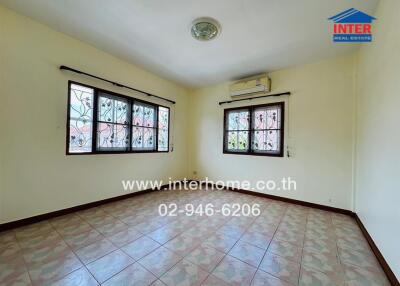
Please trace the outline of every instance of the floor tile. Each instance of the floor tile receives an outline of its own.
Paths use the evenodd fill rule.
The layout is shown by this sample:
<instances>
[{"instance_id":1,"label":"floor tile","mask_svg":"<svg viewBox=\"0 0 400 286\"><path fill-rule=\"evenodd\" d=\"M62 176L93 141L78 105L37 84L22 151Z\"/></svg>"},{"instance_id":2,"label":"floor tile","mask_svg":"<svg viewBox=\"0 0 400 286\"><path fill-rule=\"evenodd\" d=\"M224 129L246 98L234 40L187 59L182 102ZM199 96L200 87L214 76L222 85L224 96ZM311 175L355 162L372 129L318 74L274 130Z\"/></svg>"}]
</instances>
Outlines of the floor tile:
<instances>
[{"instance_id":1,"label":"floor tile","mask_svg":"<svg viewBox=\"0 0 400 286\"><path fill-rule=\"evenodd\" d=\"M165 226L160 228L154 231L149 233L148 236L150 237L161 244L163 244L167 242L177 236L185 230L183 228L173 227L169 226L171 225L167 225Z\"/></svg>"},{"instance_id":2,"label":"floor tile","mask_svg":"<svg viewBox=\"0 0 400 286\"><path fill-rule=\"evenodd\" d=\"M138 261L139 263L156 276L160 277L167 271L171 268L179 261L183 258L179 256L166 248L161 246L149 254Z\"/></svg>"},{"instance_id":3,"label":"floor tile","mask_svg":"<svg viewBox=\"0 0 400 286\"><path fill-rule=\"evenodd\" d=\"M208 272L211 272L223 258L225 255L225 253L221 252L214 248L208 246L204 244L202 244L195 249L186 256L185 259L197 265L203 269Z\"/></svg>"},{"instance_id":4,"label":"floor tile","mask_svg":"<svg viewBox=\"0 0 400 286\"><path fill-rule=\"evenodd\" d=\"M274 223L263 224L256 221L256 222L251 225L247 230L248 231L252 231L259 232L267 236L273 236L277 228L277 225Z\"/></svg>"},{"instance_id":5,"label":"floor tile","mask_svg":"<svg viewBox=\"0 0 400 286\"><path fill-rule=\"evenodd\" d=\"M102 226L110 224L116 221L116 219L110 215L105 213L104 214L100 214L92 217L84 218L85 221L95 228L98 228Z\"/></svg>"},{"instance_id":6,"label":"floor tile","mask_svg":"<svg viewBox=\"0 0 400 286\"><path fill-rule=\"evenodd\" d=\"M82 267L83 265L75 255L71 251L65 255L39 264L39 263L33 265L29 267L29 275L32 280L33 284L38 285L44 285L55 281L60 279L70 273Z\"/></svg>"},{"instance_id":7,"label":"floor tile","mask_svg":"<svg viewBox=\"0 0 400 286\"><path fill-rule=\"evenodd\" d=\"M189 235L181 234L168 242L164 245L165 247L181 256L185 256L195 248L203 241L201 240L193 237Z\"/></svg>"},{"instance_id":8,"label":"floor tile","mask_svg":"<svg viewBox=\"0 0 400 286\"><path fill-rule=\"evenodd\" d=\"M205 244L218 250L223 252L228 253L233 246L234 246L237 241L237 239L230 237L224 236L221 234L215 234L206 240L204 243Z\"/></svg>"},{"instance_id":9,"label":"floor tile","mask_svg":"<svg viewBox=\"0 0 400 286\"><path fill-rule=\"evenodd\" d=\"M372 253L372 251L366 240L355 239L353 238L347 237L345 238L339 238L337 241L337 246L342 249L354 250L359 251L366 253Z\"/></svg>"},{"instance_id":10,"label":"floor tile","mask_svg":"<svg viewBox=\"0 0 400 286\"><path fill-rule=\"evenodd\" d=\"M352 264L356 266L367 268L380 268L379 263L375 257L371 254L367 254L363 252L355 250L343 249L338 248L340 249L338 250L341 263Z\"/></svg>"},{"instance_id":11,"label":"floor tile","mask_svg":"<svg viewBox=\"0 0 400 286\"><path fill-rule=\"evenodd\" d=\"M271 285L275 286L304 285L387 286L389 282L354 219L348 216L227 191L190 191L171 190L143 195L4 232L0 232L0 285L28 285L32 282L36 285L95 285L101 281L109 285L170 285L211 285L215 286L234 285ZM160 203L176 202L181 206L190 203L203 204L212 203L219 207L227 203L253 203L257 201L261 206L262 213L257 217L192 216L162 217L158 215L157 208ZM90 271L82 263L86 263Z\"/></svg>"},{"instance_id":12,"label":"floor tile","mask_svg":"<svg viewBox=\"0 0 400 286\"><path fill-rule=\"evenodd\" d=\"M211 274L207 278L201 285L204 286L228 286L232 285L224 281Z\"/></svg>"},{"instance_id":13,"label":"floor tile","mask_svg":"<svg viewBox=\"0 0 400 286\"><path fill-rule=\"evenodd\" d=\"M74 250L84 247L104 238L98 231L94 229L91 229L87 232L79 233L74 235L70 235L64 236L64 239L67 244Z\"/></svg>"},{"instance_id":14,"label":"floor tile","mask_svg":"<svg viewBox=\"0 0 400 286\"><path fill-rule=\"evenodd\" d=\"M124 269L131 264L133 264L134 260L120 250L117 250L87 265L87 268L96 279L98 282L102 283Z\"/></svg>"},{"instance_id":15,"label":"floor tile","mask_svg":"<svg viewBox=\"0 0 400 286\"><path fill-rule=\"evenodd\" d=\"M27 271L24 271L24 272L10 276L6 279L2 280L0 280L0 285L11 286L25 286L32 285L29 275Z\"/></svg>"},{"instance_id":16,"label":"floor tile","mask_svg":"<svg viewBox=\"0 0 400 286\"><path fill-rule=\"evenodd\" d=\"M160 278L162 282L169 286L196 286L201 284L207 277L208 273L203 270L199 267L187 261L183 260L177 264Z\"/></svg>"},{"instance_id":17,"label":"floor tile","mask_svg":"<svg viewBox=\"0 0 400 286\"><path fill-rule=\"evenodd\" d=\"M332 255L328 253L319 252L314 250L304 249L303 251L302 260L302 264L303 264L316 270L326 273L338 273L342 272L342 268L339 264L339 261L336 255Z\"/></svg>"},{"instance_id":18,"label":"floor tile","mask_svg":"<svg viewBox=\"0 0 400 286\"><path fill-rule=\"evenodd\" d=\"M17 257L10 258L6 260L0 260L0 285L11 285L13 284L18 285L19 282L21 282L21 285L29 285L28 282L30 283L29 275L27 275L27 271L24 260L23 260L22 256L15 256Z\"/></svg>"},{"instance_id":19,"label":"floor tile","mask_svg":"<svg viewBox=\"0 0 400 286\"><path fill-rule=\"evenodd\" d=\"M102 285L107 286L142 286L153 285L152 283L158 279L154 275L137 263L134 263L123 270L108 280Z\"/></svg>"},{"instance_id":20,"label":"floor tile","mask_svg":"<svg viewBox=\"0 0 400 286\"><path fill-rule=\"evenodd\" d=\"M266 250L271 242L272 236L268 236L264 234L254 231L246 231L240 239L242 241L246 242L263 249Z\"/></svg>"},{"instance_id":21,"label":"floor tile","mask_svg":"<svg viewBox=\"0 0 400 286\"><path fill-rule=\"evenodd\" d=\"M43 263L47 261L53 260L59 257L63 256L69 252L70 252L70 249L66 243L62 240L58 240L56 241L52 241L48 243L45 243L39 247L27 249L23 251L23 256L28 266L34 264Z\"/></svg>"},{"instance_id":22,"label":"floor tile","mask_svg":"<svg viewBox=\"0 0 400 286\"><path fill-rule=\"evenodd\" d=\"M3 244L8 242L15 241L16 239L15 232L12 230L8 231L0 232L0 244Z\"/></svg>"},{"instance_id":23,"label":"floor tile","mask_svg":"<svg viewBox=\"0 0 400 286\"><path fill-rule=\"evenodd\" d=\"M260 270L258 270L255 275L253 280L251 284L251 286L293 286L293 284L290 284L271 275L267 273Z\"/></svg>"},{"instance_id":24,"label":"floor tile","mask_svg":"<svg viewBox=\"0 0 400 286\"><path fill-rule=\"evenodd\" d=\"M18 239L18 242L21 248L25 251L31 251L36 249L45 247L47 245L62 241L62 237L54 230L46 233L35 235L31 237L21 238Z\"/></svg>"},{"instance_id":25,"label":"floor tile","mask_svg":"<svg viewBox=\"0 0 400 286\"><path fill-rule=\"evenodd\" d=\"M346 282L346 286L389 286L391 285L382 270L378 271L371 271L358 267L351 265L344 265L344 278Z\"/></svg>"},{"instance_id":26,"label":"floor tile","mask_svg":"<svg viewBox=\"0 0 400 286\"><path fill-rule=\"evenodd\" d=\"M122 250L134 259L137 260L145 256L159 247L160 247L160 244L145 236L143 236L138 239L122 247L121 250Z\"/></svg>"},{"instance_id":27,"label":"floor tile","mask_svg":"<svg viewBox=\"0 0 400 286\"><path fill-rule=\"evenodd\" d=\"M299 277L300 268L300 264L291 261L280 256L269 253L267 253L263 259L260 265L260 269L272 275L293 285L297 285Z\"/></svg>"},{"instance_id":28,"label":"floor tile","mask_svg":"<svg viewBox=\"0 0 400 286\"><path fill-rule=\"evenodd\" d=\"M96 227L96 231L97 230L101 233L106 236L110 236L115 234L128 228L128 225L118 220L114 219L114 220L108 223L101 226Z\"/></svg>"},{"instance_id":29,"label":"floor tile","mask_svg":"<svg viewBox=\"0 0 400 286\"><path fill-rule=\"evenodd\" d=\"M278 229L276 233L275 232L274 238L282 241L286 241L300 246L301 247L303 246L304 238L304 233L298 233L290 231L283 231Z\"/></svg>"},{"instance_id":30,"label":"floor tile","mask_svg":"<svg viewBox=\"0 0 400 286\"><path fill-rule=\"evenodd\" d=\"M49 221L51 225L55 228L62 228L67 226L76 225L82 223L82 220L78 215L74 214L67 214L69 215L62 216L52 219Z\"/></svg>"},{"instance_id":31,"label":"floor tile","mask_svg":"<svg viewBox=\"0 0 400 286\"><path fill-rule=\"evenodd\" d=\"M323 253L331 254L332 255L336 255L337 251L336 240L330 241L332 240L316 239L306 239L304 243L304 248L307 249L314 250Z\"/></svg>"},{"instance_id":32,"label":"floor tile","mask_svg":"<svg viewBox=\"0 0 400 286\"><path fill-rule=\"evenodd\" d=\"M299 282L299 286L316 286L314 285L323 286L343 286L344 284L344 280L339 278L341 277L334 276L330 276L324 273L317 271L305 266L302 266L301 269Z\"/></svg>"},{"instance_id":33,"label":"floor tile","mask_svg":"<svg viewBox=\"0 0 400 286\"><path fill-rule=\"evenodd\" d=\"M276 240L274 239L271 243L267 251L268 253L272 253L288 259L293 261L294 262L301 262L302 248L289 242Z\"/></svg>"},{"instance_id":34,"label":"floor tile","mask_svg":"<svg viewBox=\"0 0 400 286\"><path fill-rule=\"evenodd\" d=\"M99 285L97 281L94 278L88 271L86 268L83 267L69 274L63 278L55 282L50 284L52 286L92 286Z\"/></svg>"},{"instance_id":35,"label":"floor tile","mask_svg":"<svg viewBox=\"0 0 400 286\"><path fill-rule=\"evenodd\" d=\"M130 227L123 230L112 235L107 237L112 243L118 247L121 247L141 237L142 235L140 232L133 227Z\"/></svg>"},{"instance_id":36,"label":"floor tile","mask_svg":"<svg viewBox=\"0 0 400 286\"><path fill-rule=\"evenodd\" d=\"M212 273L213 275L229 284L237 286L242 286L249 285L257 269L237 259L227 255L215 269Z\"/></svg>"},{"instance_id":37,"label":"floor tile","mask_svg":"<svg viewBox=\"0 0 400 286\"><path fill-rule=\"evenodd\" d=\"M86 264L90 263L107 254L117 249L111 242L104 238L84 247L79 249L75 251L76 254L84 264Z\"/></svg>"},{"instance_id":38,"label":"floor tile","mask_svg":"<svg viewBox=\"0 0 400 286\"><path fill-rule=\"evenodd\" d=\"M150 285L152 286L165 286L167 285L160 280L157 280Z\"/></svg>"},{"instance_id":39,"label":"floor tile","mask_svg":"<svg viewBox=\"0 0 400 286\"><path fill-rule=\"evenodd\" d=\"M235 245L229 252L228 254L234 257L255 267L258 267L264 255L265 251L265 250L252 245L248 243L239 241Z\"/></svg>"},{"instance_id":40,"label":"floor tile","mask_svg":"<svg viewBox=\"0 0 400 286\"><path fill-rule=\"evenodd\" d=\"M243 234L246 230L246 227L230 226L225 225L218 230L217 233L222 235L225 236L231 237L235 239L239 239Z\"/></svg>"},{"instance_id":41,"label":"floor tile","mask_svg":"<svg viewBox=\"0 0 400 286\"><path fill-rule=\"evenodd\" d=\"M68 236L76 235L82 233L90 231L92 229L94 229L88 224L89 223L83 222L77 225L70 225L65 227L59 228L57 228L58 233L63 237Z\"/></svg>"},{"instance_id":42,"label":"floor tile","mask_svg":"<svg viewBox=\"0 0 400 286\"><path fill-rule=\"evenodd\" d=\"M21 248L16 240L12 240L14 241L5 242L0 244L0 260L6 260L9 258L15 257L22 254Z\"/></svg>"},{"instance_id":43,"label":"floor tile","mask_svg":"<svg viewBox=\"0 0 400 286\"><path fill-rule=\"evenodd\" d=\"M17 238L19 239L24 238L28 238L37 235L50 232L54 230L50 223L47 221L37 223L33 224L19 228L15 229L15 233Z\"/></svg>"}]
</instances>

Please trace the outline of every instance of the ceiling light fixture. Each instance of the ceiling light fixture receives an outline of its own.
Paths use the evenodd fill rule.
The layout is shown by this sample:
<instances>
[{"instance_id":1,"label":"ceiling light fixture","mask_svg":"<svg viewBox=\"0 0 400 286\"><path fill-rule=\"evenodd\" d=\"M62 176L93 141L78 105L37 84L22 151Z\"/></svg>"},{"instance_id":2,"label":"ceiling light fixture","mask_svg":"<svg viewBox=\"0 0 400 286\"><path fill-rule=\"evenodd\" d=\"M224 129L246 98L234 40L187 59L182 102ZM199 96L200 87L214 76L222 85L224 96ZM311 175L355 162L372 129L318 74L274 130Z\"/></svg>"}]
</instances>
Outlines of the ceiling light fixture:
<instances>
[{"instance_id":1,"label":"ceiling light fixture","mask_svg":"<svg viewBox=\"0 0 400 286\"><path fill-rule=\"evenodd\" d=\"M203 17L197 19L193 21L191 28L191 33L193 37L197 40L202 41L209 41L215 39L220 33L221 28L219 23L214 19L207 17Z\"/></svg>"}]
</instances>

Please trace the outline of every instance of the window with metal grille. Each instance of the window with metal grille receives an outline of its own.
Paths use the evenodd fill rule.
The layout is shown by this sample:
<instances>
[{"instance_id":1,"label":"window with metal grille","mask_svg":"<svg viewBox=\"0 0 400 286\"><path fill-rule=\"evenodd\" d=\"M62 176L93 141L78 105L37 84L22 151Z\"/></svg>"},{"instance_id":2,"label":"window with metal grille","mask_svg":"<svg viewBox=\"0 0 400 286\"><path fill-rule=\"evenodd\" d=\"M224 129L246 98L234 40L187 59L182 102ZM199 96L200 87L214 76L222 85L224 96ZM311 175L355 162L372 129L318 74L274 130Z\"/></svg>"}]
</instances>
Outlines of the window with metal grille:
<instances>
[{"instance_id":1,"label":"window with metal grille","mask_svg":"<svg viewBox=\"0 0 400 286\"><path fill-rule=\"evenodd\" d=\"M231 154L263 155L268 156L283 156L284 130L284 101L277 103L267 104L225 109L224 112L224 129L223 152Z\"/></svg>"},{"instance_id":2,"label":"window with metal grille","mask_svg":"<svg viewBox=\"0 0 400 286\"><path fill-rule=\"evenodd\" d=\"M68 115L67 132L67 154L91 154L114 153L157 152L169 152L169 122L170 108L134 98L118 94L82 84L69 81Z\"/></svg>"}]
</instances>

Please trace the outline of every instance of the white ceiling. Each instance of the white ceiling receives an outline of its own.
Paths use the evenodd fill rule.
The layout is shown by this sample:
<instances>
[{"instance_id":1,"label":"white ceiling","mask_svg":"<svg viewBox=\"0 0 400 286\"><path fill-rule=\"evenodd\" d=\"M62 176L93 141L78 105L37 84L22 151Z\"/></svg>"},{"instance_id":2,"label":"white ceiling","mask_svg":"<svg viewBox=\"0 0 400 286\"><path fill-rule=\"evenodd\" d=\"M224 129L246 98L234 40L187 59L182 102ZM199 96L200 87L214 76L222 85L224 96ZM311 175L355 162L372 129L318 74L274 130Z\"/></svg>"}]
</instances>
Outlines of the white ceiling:
<instances>
[{"instance_id":1,"label":"white ceiling","mask_svg":"<svg viewBox=\"0 0 400 286\"><path fill-rule=\"evenodd\" d=\"M26 0L0 0L3 5L95 46L120 58L141 66L154 73L189 87L200 87L260 72L271 71L294 65L310 62L350 52L358 47L354 44L332 43L331 26L327 18L349 8L355 8L372 14L379 0L204 0L200 1L188 0ZM200 16L214 17L222 24L222 34L212 42L200 42L193 39L189 33L191 21Z\"/></svg>"}]
</instances>

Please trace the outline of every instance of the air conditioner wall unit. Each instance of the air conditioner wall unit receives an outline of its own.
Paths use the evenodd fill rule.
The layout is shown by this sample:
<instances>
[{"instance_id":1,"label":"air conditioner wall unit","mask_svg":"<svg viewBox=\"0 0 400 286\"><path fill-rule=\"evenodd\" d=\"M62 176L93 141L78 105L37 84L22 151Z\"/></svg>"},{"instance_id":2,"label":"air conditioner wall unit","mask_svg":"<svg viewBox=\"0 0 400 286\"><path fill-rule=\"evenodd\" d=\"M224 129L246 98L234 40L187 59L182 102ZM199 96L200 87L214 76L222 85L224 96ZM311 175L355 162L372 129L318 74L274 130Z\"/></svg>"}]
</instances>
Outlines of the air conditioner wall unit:
<instances>
[{"instance_id":1,"label":"air conditioner wall unit","mask_svg":"<svg viewBox=\"0 0 400 286\"><path fill-rule=\"evenodd\" d=\"M254 76L242 79L230 85L230 96L233 97L248 95L251 95L257 93L265 93L270 92L271 86L271 81L269 77L265 74L261 74L261 75Z\"/></svg>"}]
</instances>

